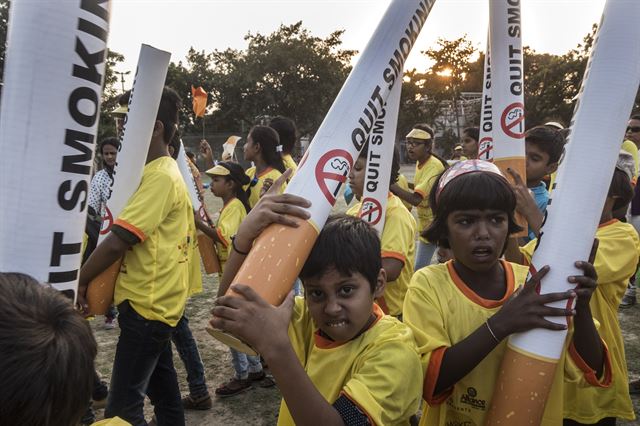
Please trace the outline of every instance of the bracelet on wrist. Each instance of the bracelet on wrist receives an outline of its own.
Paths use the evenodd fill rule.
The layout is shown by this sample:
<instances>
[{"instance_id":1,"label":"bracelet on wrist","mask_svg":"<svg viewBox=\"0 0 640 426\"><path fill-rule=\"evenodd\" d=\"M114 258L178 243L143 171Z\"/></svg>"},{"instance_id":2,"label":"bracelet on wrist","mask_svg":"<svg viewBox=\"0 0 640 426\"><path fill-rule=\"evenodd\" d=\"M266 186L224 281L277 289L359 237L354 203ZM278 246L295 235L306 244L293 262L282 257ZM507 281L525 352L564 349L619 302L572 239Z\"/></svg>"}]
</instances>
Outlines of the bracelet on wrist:
<instances>
[{"instance_id":1,"label":"bracelet on wrist","mask_svg":"<svg viewBox=\"0 0 640 426\"><path fill-rule=\"evenodd\" d=\"M498 338L493 331L489 323L489 321L488 319L485 323L486 326L489 332L493 338L496 342L496 343L500 343L500 339L498 339Z\"/></svg>"},{"instance_id":2,"label":"bracelet on wrist","mask_svg":"<svg viewBox=\"0 0 640 426\"><path fill-rule=\"evenodd\" d=\"M233 235L231 238L232 247L235 252L241 255L246 256L249 254L249 251L246 252L239 250L237 246L235 241L236 237L236 235Z\"/></svg>"}]
</instances>

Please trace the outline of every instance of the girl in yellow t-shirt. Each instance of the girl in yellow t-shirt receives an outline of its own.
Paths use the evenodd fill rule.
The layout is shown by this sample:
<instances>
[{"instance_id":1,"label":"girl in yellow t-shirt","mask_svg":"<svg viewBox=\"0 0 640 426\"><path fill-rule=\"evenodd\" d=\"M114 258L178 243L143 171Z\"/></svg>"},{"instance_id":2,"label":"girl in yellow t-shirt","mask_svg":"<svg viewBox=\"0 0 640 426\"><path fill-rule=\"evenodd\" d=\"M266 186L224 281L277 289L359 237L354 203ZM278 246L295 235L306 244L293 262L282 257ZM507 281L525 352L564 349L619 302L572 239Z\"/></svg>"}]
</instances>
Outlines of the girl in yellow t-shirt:
<instances>
[{"instance_id":1,"label":"girl in yellow t-shirt","mask_svg":"<svg viewBox=\"0 0 640 426\"><path fill-rule=\"evenodd\" d=\"M245 191L246 189L250 207L253 208L260 198L263 185L268 181L270 186L286 169L281 156L282 146L280 142L278 133L271 127L257 125L253 127L250 131L243 149L245 160L254 162L255 166L247 169L246 173L250 179L250 183L244 186Z\"/></svg>"},{"instance_id":2,"label":"girl in yellow t-shirt","mask_svg":"<svg viewBox=\"0 0 640 426\"><path fill-rule=\"evenodd\" d=\"M535 287L548 270L547 265L525 282L528 268L501 260L509 235L521 229L514 221L516 199L512 188L496 166L482 160L465 160L455 164L438 178L430 194L430 204L434 210L434 220L426 232L427 239L452 250L453 260L421 269L414 274L405 297L403 309L404 321L412 330L422 357L424 374L423 397L425 402L421 425L484 424L494 392L495 382L506 345L505 339L511 334L536 328L563 329L567 326L547 321L544 316L572 316L576 338L570 339L574 363L562 361L565 370L574 365L571 371L578 379L597 381L605 369L606 351L600 340L589 310L589 299L596 285L593 267L585 262L577 263L586 275L570 277L570 282L579 284L579 288L565 292L539 295ZM555 402L563 399L551 396L543 424L561 424L562 407L555 407ZM543 306L553 301L566 300L577 296L576 310ZM558 375L560 386L562 391L562 375Z\"/></svg>"},{"instance_id":3,"label":"girl in yellow t-shirt","mask_svg":"<svg viewBox=\"0 0 640 426\"><path fill-rule=\"evenodd\" d=\"M215 228L200 228L215 241L221 268L220 277L228 258L232 235L236 234L240 225L250 210L247 194L242 187L251 181L239 164L229 161L220 163L205 172L212 177L211 190L214 195L222 199L223 203ZM259 356L249 356L230 348L235 375L232 379L216 388L215 392L218 397L228 397L233 396L251 388L252 381L260 381L266 378ZM224 295L219 292L218 297Z\"/></svg>"},{"instance_id":4,"label":"girl in yellow t-shirt","mask_svg":"<svg viewBox=\"0 0 640 426\"><path fill-rule=\"evenodd\" d=\"M211 228L202 221L198 221L198 228L207 234L214 241L222 270L228 257L228 248L231 242L230 238L236 233L239 226L250 210L247 194L242 187L249 183L250 179L239 164L224 160L205 172L212 178L210 187L212 194L222 199L223 205L215 227Z\"/></svg>"}]
</instances>

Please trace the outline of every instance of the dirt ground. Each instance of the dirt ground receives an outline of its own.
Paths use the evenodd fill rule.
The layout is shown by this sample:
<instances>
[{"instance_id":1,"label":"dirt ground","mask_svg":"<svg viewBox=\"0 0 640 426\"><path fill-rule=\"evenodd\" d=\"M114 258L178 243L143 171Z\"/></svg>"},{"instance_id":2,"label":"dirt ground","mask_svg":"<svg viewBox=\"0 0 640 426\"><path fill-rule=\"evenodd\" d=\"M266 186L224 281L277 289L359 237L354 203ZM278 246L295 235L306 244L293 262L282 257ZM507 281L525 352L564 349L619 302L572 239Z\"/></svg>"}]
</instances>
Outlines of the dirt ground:
<instances>
[{"instance_id":1,"label":"dirt ground","mask_svg":"<svg viewBox=\"0 0 640 426\"><path fill-rule=\"evenodd\" d=\"M225 399L214 399L213 409L206 411L186 411L186 424L190 426L221 425L237 426L242 425L276 425L280 396L276 387L266 388L254 387L250 390L234 397ZM215 388L233 376L230 353L226 347L208 335L204 329L210 316L209 312L218 287L217 275L211 276L203 275L204 292L191 298L188 303L186 311L190 321L190 326L198 345L205 367L207 384L212 395ZM636 306L620 311L619 315L624 337L629 374L632 379L640 379L640 307ZM102 316L92 320L92 327L100 349L95 363L98 370L107 382L110 376L119 330L104 330ZM188 393L185 369L174 349L174 361L183 394ZM210 213L218 212L221 207L221 201L207 192L206 201ZM410 181L413 177L413 166L403 166L401 170ZM342 212L347 208L341 196L333 211ZM636 416L640 412L640 397L633 397ZM145 410L149 421L152 415L152 407L147 403ZM640 425L639 421L618 423L624 425ZM104 410L98 410L98 419L102 418Z\"/></svg>"}]
</instances>

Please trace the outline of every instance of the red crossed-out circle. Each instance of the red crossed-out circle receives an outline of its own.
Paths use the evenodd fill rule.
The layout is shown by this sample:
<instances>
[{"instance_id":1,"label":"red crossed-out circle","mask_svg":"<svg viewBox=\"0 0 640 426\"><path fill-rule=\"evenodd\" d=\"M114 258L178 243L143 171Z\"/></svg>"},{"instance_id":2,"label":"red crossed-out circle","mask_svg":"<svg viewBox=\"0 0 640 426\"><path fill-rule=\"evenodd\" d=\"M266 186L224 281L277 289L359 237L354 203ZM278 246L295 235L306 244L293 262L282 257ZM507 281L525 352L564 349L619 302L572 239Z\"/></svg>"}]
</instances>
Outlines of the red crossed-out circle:
<instances>
[{"instance_id":1,"label":"red crossed-out circle","mask_svg":"<svg viewBox=\"0 0 640 426\"><path fill-rule=\"evenodd\" d=\"M113 224L113 216L108 206L105 206L105 214L102 219L102 225L100 230L100 234L103 235L107 234L110 230Z\"/></svg>"},{"instance_id":2,"label":"red crossed-out circle","mask_svg":"<svg viewBox=\"0 0 640 426\"><path fill-rule=\"evenodd\" d=\"M353 161L351 156L348 151L340 149L334 149L324 154L318 161L315 168L315 175L317 183L321 191L327 200L331 205L335 204L337 192L342 184L346 181L348 173L353 165ZM333 194L329 189L329 185L331 181L335 181L339 183ZM324 169L328 166L328 170Z\"/></svg>"},{"instance_id":3,"label":"red crossed-out circle","mask_svg":"<svg viewBox=\"0 0 640 426\"><path fill-rule=\"evenodd\" d=\"M478 145L479 147L478 158L484 160L491 161L493 160L493 156L492 152L493 148L493 141L491 137L484 137L479 141Z\"/></svg>"},{"instance_id":4,"label":"red crossed-out circle","mask_svg":"<svg viewBox=\"0 0 640 426\"><path fill-rule=\"evenodd\" d=\"M381 203L377 200L373 198L364 198L362 201L362 205L359 213L359 217L367 222L371 225L376 225L380 220L382 216L382 208Z\"/></svg>"},{"instance_id":5,"label":"red crossed-out circle","mask_svg":"<svg viewBox=\"0 0 640 426\"><path fill-rule=\"evenodd\" d=\"M509 136L515 138L520 139L525 137L524 120L525 117L524 112L524 104L517 102L506 107L501 116L500 124L504 133ZM519 130L514 130L515 126L519 126ZM509 123L506 122L510 119Z\"/></svg>"}]
</instances>

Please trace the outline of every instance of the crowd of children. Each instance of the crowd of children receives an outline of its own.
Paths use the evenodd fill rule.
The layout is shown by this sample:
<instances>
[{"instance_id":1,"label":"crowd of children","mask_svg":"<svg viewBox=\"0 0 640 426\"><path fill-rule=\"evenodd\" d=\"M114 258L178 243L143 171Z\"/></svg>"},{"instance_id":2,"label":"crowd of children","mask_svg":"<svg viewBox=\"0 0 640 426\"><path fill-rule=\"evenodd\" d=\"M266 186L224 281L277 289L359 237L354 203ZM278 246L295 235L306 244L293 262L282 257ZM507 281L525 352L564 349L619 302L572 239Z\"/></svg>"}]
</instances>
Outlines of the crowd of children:
<instances>
[{"instance_id":1,"label":"crowd of children","mask_svg":"<svg viewBox=\"0 0 640 426\"><path fill-rule=\"evenodd\" d=\"M212 238L220 261L219 289L212 305L211 326L234 334L261 354L253 357L231 348L234 376L214 390L217 397L230 397L251 388L253 383L278 387L283 397L277 423L283 425L484 425L496 388L499 369L509 335L534 329L567 330L568 337L544 413L543 425L615 424L617 419L633 419L624 347L617 311L640 258L640 241L636 229L625 221L638 173L637 152L640 136L640 117L632 117L623 146L604 206L592 259L575 259L582 275L567 277L567 291L540 295L537 286L550 269L547 265L529 277L529 266L553 187L548 183L563 158L566 132L553 123L532 128L526 134L526 180L510 169L510 181L493 163L478 160L478 128L466 128L452 160L445 161L434 153L436 134L430 126L417 123L406 136L406 153L416 165L413 185L399 174L398 152L393 157L384 228L380 234L358 217L365 183L367 145L349 172L349 186L357 201L345 214L329 217L300 273L304 297L290 294L278 308L269 304L248 286L230 283L262 230L273 222L298 227L293 217L308 219L309 201L302 196L281 193L297 168L291 154L297 138L293 121L277 116L266 126L253 126L244 145L244 160L254 165L246 170L234 161L215 162L208 142L201 143L212 193L223 204L214 226L196 217L176 161L176 131L181 100L172 89L164 89L140 186L115 222L108 237L86 257L79 275L79 304L85 308L84 294L92 279L122 258L114 299L120 328L103 424L147 425L142 406L146 395L154 407L153 425L185 425L184 409L211 409L213 402L204 379L203 366L184 311L189 296L203 288L195 236L196 228ZM23 275L0 273L1 298L0 363L0 424L78 425L97 382L93 362L98 349L89 327L60 295ZM110 178L118 145L109 139L101 144L105 172L96 175L89 200L95 217L103 207L105 181ZM187 368L189 395L181 396L172 357L172 340ZM529 221L527 236L515 237L524 230L516 223L516 211ZM573 300L575 307L552 308L548 303ZM552 322L547 317L569 317L568 325ZM273 377L265 374L263 360Z\"/></svg>"}]
</instances>

